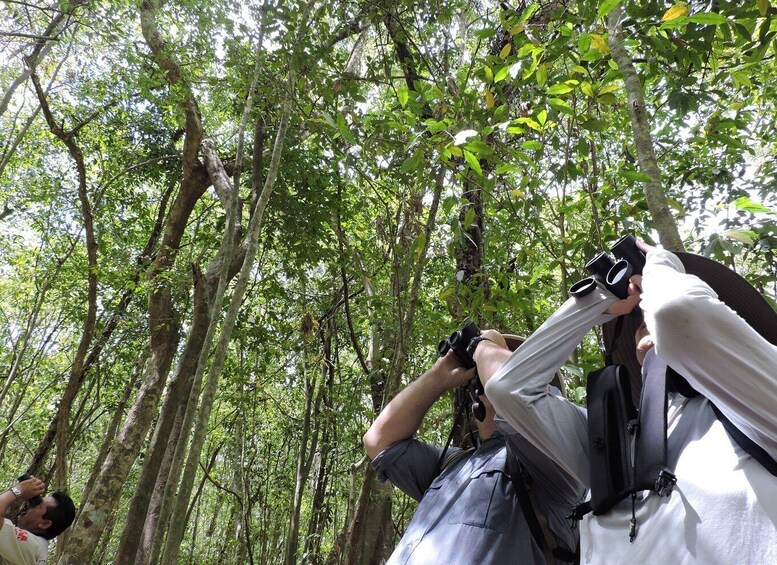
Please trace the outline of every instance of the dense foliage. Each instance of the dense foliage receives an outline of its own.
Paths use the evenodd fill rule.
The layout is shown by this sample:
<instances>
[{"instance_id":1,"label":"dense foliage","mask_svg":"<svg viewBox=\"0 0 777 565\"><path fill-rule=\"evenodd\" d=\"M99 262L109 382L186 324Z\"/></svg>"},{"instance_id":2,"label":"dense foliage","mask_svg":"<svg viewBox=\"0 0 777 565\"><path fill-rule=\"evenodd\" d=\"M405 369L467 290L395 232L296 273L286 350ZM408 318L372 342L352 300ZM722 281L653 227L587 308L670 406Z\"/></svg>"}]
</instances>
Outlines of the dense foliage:
<instances>
[{"instance_id":1,"label":"dense foliage","mask_svg":"<svg viewBox=\"0 0 777 565\"><path fill-rule=\"evenodd\" d=\"M777 117L777 8L768 0L702 2L553 0L511 4L476 1L324 2L63 0L38 3L3 0L0 41L0 316L0 466L8 479L30 467L84 503L89 492L113 491L99 535L69 555L67 537L57 544L63 562L111 562L137 516L127 512L154 442L153 432L171 395L179 427L188 400L192 427L166 448L169 462L177 445L195 437L193 489L178 496L183 540L162 545L166 562L341 563L355 542L350 520L366 502L358 497L366 465L360 438L382 405L433 361L437 341L467 318L511 333L530 334L561 301L591 255L628 231L657 242L664 234L646 197L646 184L658 182L686 249L709 255L738 269L773 301L777 291L777 143L772 135ZM584 403L584 374L602 361L594 335L567 365L568 395ZM615 25L638 75L646 106L636 111L612 53ZM660 177L652 179L633 129L634 112L645 112ZM440 402L420 432L431 441L443 441L451 425L450 402ZM226 185L206 173L202 138L213 139ZM414 506L394 492L391 529L398 535ZM125 428L133 428L134 407L152 410L134 445ZM163 466L150 477L177 486L184 468ZM196 318L197 289L208 289L203 325L213 332L207 339ZM101 465L122 463L126 478L110 488ZM154 374L171 394L143 396ZM251 221L259 228L257 253L251 254ZM175 388L176 374L203 381ZM241 265L248 277L244 293L239 287ZM163 520L150 533L169 531ZM179 204L192 193L190 210Z\"/></svg>"}]
</instances>

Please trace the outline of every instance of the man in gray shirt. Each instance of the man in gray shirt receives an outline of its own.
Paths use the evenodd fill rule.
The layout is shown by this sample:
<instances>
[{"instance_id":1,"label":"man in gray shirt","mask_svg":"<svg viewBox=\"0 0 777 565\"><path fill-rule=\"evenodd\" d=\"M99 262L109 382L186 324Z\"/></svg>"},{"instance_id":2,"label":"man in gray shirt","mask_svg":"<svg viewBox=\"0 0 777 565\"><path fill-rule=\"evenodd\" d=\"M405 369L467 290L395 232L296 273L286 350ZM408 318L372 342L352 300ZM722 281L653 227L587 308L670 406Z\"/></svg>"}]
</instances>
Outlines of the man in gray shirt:
<instances>
[{"instance_id":1,"label":"man in gray shirt","mask_svg":"<svg viewBox=\"0 0 777 565\"><path fill-rule=\"evenodd\" d=\"M429 408L447 391L466 384L475 372L461 367L453 352L448 352L427 371L396 396L384 409L364 436L364 444L381 481L388 480L420 503L388 563L392 564L534 564L571 561L577 544L577 534L567 516L582 497L583 489L578 483L519 435L507 423L495 416L493 407L485 396L479 397L486 409L485 420L477 423L479 435L484 441L477 449L466 451L453 447L440 462L444 449L413 439ZM537 512L528 519L544 532L543 541L544 551L533 536L521 505L521 495L530 512ZM504 339L498 332L486 331L484 337L506 347Z\"/></svg>"}]
</instances>

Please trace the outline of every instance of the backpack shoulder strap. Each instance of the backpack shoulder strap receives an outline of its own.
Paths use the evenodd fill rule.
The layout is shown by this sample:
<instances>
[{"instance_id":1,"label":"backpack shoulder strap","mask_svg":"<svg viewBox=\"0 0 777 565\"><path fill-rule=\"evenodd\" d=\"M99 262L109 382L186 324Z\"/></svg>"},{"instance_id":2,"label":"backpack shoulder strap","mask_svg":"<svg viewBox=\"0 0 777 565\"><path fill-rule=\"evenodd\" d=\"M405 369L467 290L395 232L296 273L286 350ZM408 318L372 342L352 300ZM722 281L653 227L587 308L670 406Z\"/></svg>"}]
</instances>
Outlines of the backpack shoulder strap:
<instances>
[{"instance_id":1,"label":"backpack shoulder strap","mask_svg":"<svg viewBox=\"0 0 777 565\"><path fill-rule=\"evenodd\" d=\"M713 410L727 432L742 449L762 465L772 475L777 476L777 462L760 446L754 442L740 430L710 401Z\"/></svg>"},{"instance_id":2,"label":"backpack shoulder strap","mask_svg":"<svg viewBox=\"0 0 777 565\"><path fill-rule=\"evenodd\" d=\"M555 539L544 516L539 513L533 496L531 486L532 480L530 475L517 458L508 453L507 457L509 474L524 517L527 523L532 537L544 555L548 565L558 560L571 563L579 563L579 548L571 550L557 544Z\"/></svg>"},{"instance_id":3,"label":"backpack shoulder strap","mask_svg":"<svg viewBox=\"0 0 777 565\"><path fill-rule=\"evenodd\" d=\"M710 404L716 416L723 426L726 431L743 450L759 463L772 475L777 476L777 461L768 454L763 448L754 442L733 424L719 409L715 404L710 401ZM667 367L667 383L670 389L673 388L681 394L687 397L693 397L699 394L680 374L670 367Z\"/></svg>"},{"instance_id":4,"label":"backpack shoulder strap","mask_svg":"<svg viewBox=\"0 0 777 565\"><path fill-rule=\"evenodd\" d=\"M653 490L660 496L668 495L676 482L676 478L666 465L667 423L667 395L666 391L667 375L666 371L655 371L647 375L644 380L640 401L639 414L639 427L637 431L634 472L634 490Z\"/></svg>"}]
</instances>

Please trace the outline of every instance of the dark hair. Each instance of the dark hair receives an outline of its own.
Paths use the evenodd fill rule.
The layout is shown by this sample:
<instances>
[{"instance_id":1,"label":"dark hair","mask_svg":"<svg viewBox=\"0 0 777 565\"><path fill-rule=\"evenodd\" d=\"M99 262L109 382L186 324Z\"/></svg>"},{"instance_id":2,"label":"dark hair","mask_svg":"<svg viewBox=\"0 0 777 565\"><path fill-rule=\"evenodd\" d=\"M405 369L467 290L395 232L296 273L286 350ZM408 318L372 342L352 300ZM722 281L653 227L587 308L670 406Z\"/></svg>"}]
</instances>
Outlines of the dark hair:
<instances>
[{"instance_id":1,"label":"dark hair","mask_svg":"<svg viewBox=\"0 0 777 565\"><path fill-rule=\"evenodd\" d=\"M59 535L73 523L76 511L72 499L64 492L57 491L50 495L57 501L56 506L49 506L44 514L43 518L51 521L51 525L42 533L42 537L48 540L52 539Z\"/></svg>"}]
</instances>

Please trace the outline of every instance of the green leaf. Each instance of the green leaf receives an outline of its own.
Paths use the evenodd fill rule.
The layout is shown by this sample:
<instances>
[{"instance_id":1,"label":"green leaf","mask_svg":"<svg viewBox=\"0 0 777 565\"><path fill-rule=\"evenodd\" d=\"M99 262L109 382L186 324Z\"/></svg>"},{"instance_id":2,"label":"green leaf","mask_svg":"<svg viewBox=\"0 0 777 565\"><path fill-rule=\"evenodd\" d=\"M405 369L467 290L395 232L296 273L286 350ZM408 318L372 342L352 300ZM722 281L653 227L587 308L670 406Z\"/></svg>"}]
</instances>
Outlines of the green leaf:
<instances>
[{"instance_id":1,"label":"green leaf","mask_svg":"<svg viewBox=\"0 0 777 565\"><path fill-rule=\"evenodd\" d=\"M570 105L565 101L561 99L557 98L550 98L546 101L552 108L559 112L565 113L569 115L574 115L574 112Z\"/></svg>"},{"instance_id":2,"label":"green leaf","mask_svg":"<svg viewBox=\"0 0 777 565\"><path fill-rule=\"evenodd\" d=\"M409 97L409 93L408 88L403 86L403 87L398 88L397 92L397 96L400 103L403 107L407 104Z\"/></svg>"},{"instance_id":3,"label":"green leaf","mask_svg":"<svg viewBox=\"0 0 777 565\"><path fill-rule=\"evenodd\" d=\"M507 65L499 69L494 76L494 82L497 83L505 79L509 75L511 66Z\"/></svg>"},{"instance_id":4,"label":"green leaf","mask_svg":"<svg viewBox=\"0 0 777 565\"><path fill-rule=\"evenodd\" d=\"M722 236L737 241L746 245L751 247L758 238L758 234L752 231L748 230L728 230L721 233Z\"/></svg>"},{"instance_id":5,"label":"green leaf","mask_svg":"<svg viewBox=\"0 0 777 565\"><path fill-rule=\"evenodd\" d=\"M421 149L417 149L410 157L406 158L400 167L400 172L405 173L415 170L420 166L423 159L423 152Z\"/></svg>"},{"instance_id":6,"label":"green leaf","mask_svg":"<svg viewBox=\"0 0 777 565\"><path fill-rule=\"evenodd\" d=\"M474 207L470 206L467 210L463 222L463 226L465 229L469 229L474 221L476 216L476 211Z\"/></svg>"},{"instance_id":7,"label":"green leaf","mask_svg":"<svg viewBox=\"0 0 777 565\"><path fill-rule=\"evenodd\" d=\"M720 25L724 24L728 21L724 15L718 13L709 12L703 13L695 14L687 18L688 21L699 24L704 25Z\"/></svg>"},{"instance_id":8,"label":"green leaf","mask_svg":"<svg viewBox=\"0 0 777 565\"><path fill-rule=\"evenodd\" d=\"M603 120L597 119L590 119L580 124L583 128L590 131L603 132L607 130L608 126L607 122Z\"/></svg>"},{"instance_id":9,"label":"green leaf","mask_svg":"<svg viewBox=\"0 0 777 565\"><path fill-rule=\"evenodd\" d=\"M534 140L528 140L521 145L521 149L528 150L541 150L543 146L541 142Z\"/></svg>"},{"instance_id":10,"label":"green leaf","mask_svg":"<svg viewBox=\"0 0 777 565\"><path fill-rule=\"evenodd\" d=\"M533 3L526 7L522 12L517 23L522 23L529 19L539 8L541 6L537 3Z\"/></svg>"},{"instance_id":11,"label":"green leaf","mask_svg":"<svg viewBox=\"0 0 777 565\"><path fill-rule=\"evenodd\" d=\"M775 215L777 215L777 210L772 209L760 203L753 202L749 197L743 196L734 201L734 205L741 210L753 213L765 213Z\"/></svg>"},{"instance_id":12,"label":"green leaf","mask_svg":"<svg viewBox=\"0 0 777 565\"><path fill-rule=\"evenodd\" d=\"M501 165L496 168L494 172L497 174L514 173L520 170L516 165L510 163L506 163Z\"/></svg>"},{"instance_id":13,"label":"green leaf","mask_svg":"<svg viewBox=\"0 0 777 565\"><path fill-rule=\"evenodd\" d=\"M531 53L534 49L534 45L530 43L526 43L519 49L516 55L518 58L522 58L526 56Z\"/></svg>"},{"instance_id":14,"label":"green leaf","mask_svg":"<svg viewBox=\"0 0 777 565\"><path fill-rule=\"evenodd\" d=\"M547 95L554 95L565 94L570 92L574 89L570 85L563 83L559 83L550 87L547 91Z\"/></svg>"},{"instance_id":15,"label":"green leaf","mask_svg":"<svg viewBox=\"0 0 777 565\"><path fill-rule=\"evenodd\" d=\"M626 171L621 171L621 175L627 179L636 182L650 182L651 178L646 174L640 171L624 170Z\"/></svg>"},{"instance_id":16,"label":"green leaf","mask_svg":"<svg viewBox=\"0 0 777 565\"><path fill-rule=\"evenodd\" d=\"M482 170L479 162L477 158L474 154L469 151L465 149L463 151L464 157L467 162L474 171L480 175L482 175Z\"/></svg>"},{"instance_id":17,"label":"green leaf","mask_svg":"<svg viewBox=\"0 0 777 565\"><path fill-rule=\"evenodd\" d=\"M480 158L493 154L493 148L479 139L473 139L465 145L466 150L468 150L474 155Z\"/></svg>"},{"instance_id":18,"label":"green leaf","mask_svg":"<svg viewBox=\"0 0 777 565\"><path fill-rule=\"evenodd\" d=\"M453 287L449 287L445 289L439 294L439 300L444 300L455 293L455 288Z\"/></svg>"},{"instance_id":19,"label":"green leaf","mask_svg":"<svg viewBox=\"0 0 777 565\"><path fill-rule=\"evenodd\" d=\"M494 75L492 70L487 64L484 68L486 82L491 83L495 82L494 81Z\"/></svg>"},{"instance_id":20,"label":"green leaf","mask_svg":"<svg viewBox=\"0 0 777 565\"><path fill-rule=\"evenodd\" d=\"M598 18L602 18L608 14L617 4L619 4L620 0L605 0L600 6L598 10Z\"/></svg>"},{"instance_id":21,"label":"green leaf","mask_svg":"<svg viewBox=\"0 0 777 565\"><path fill-rule=\"evenodd\" d=\"M542 126L538 122L531 118L527 117L522 117L514 120L513 124L519 124L526 125L533 129L537 131L542 131Z\"/></svg>"},{"instance_id":22,"label":"green leaf","mask_svg":"<svg viewBox=\"0 0 777 565\"><path fill-rule=\"evenodd\" d=\"M447 129L448 125L446 121L438 121L430 118L425 121L427 129L430 133L434 134L438 133Z\"/></svg>"},{"instance_id":23,"label":"green leaf","mask_svg":"<svg viewBox=\"0 0 777 565\"><path fill-rule=\"evenodd\" d=\"M546 65L542 64L543 65L539 65L536 71L536 79L538 86L542 87L546 84L547 78L547 70Z\"/></svg>"}]
</instances>

